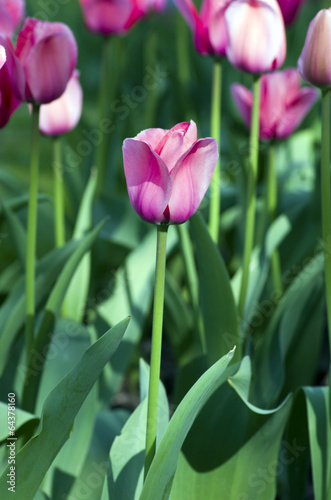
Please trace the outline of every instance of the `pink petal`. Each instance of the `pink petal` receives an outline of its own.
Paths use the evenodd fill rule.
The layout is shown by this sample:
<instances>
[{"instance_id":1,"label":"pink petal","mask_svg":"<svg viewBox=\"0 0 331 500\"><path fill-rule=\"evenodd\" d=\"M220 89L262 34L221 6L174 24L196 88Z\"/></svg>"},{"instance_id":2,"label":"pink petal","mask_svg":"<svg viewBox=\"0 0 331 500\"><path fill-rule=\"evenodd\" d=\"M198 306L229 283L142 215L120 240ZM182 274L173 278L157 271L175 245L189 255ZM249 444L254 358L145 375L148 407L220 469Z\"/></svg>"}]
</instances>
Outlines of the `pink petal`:
<instances>
[{"instance_id":1,"label":"pink petal","mask_svg":"<svg viewBox=\"0 0 331 500\"><path fill-rule=\"evenodd\" d=\"M197 140L197 128L195 123L191 119L191 123L183 122L176 125L165 134L156 148L155 151L164 161L168 168L169 172L173 169L178 160Z\"/></svg>"},{"instance_id":2,"label":"pink petal","mask_svg":"<svg viewBox=\"0 0 331 500\"><path fill-rule=\"evenodd\" d=\"M285 112L280 121L278 125L276 134L277 138L286 138L297 128L308 112L317 99L319 94L317 90L312 88L305 87L301 89L298 93L297 99L291 104Z\"/></svg>"},{"instance_id":3,"label":"pink petal","mask_svg":"<svg viewBox=\"0 0 331 500\"><path fill-rule=\"evenodd\" d=\"M278 0L282 13L284 18L285 24L291 24L294 19L296 15L298 10L305 0Z\"/></svg>"},{"instance_id":4,"label":"pink petal","mask_svg":"<svg viewBox=\"0 0 331 500\"><path fill-rule=\"evenodd\" d=\"M124 33L129 27L129 22L134 6L130 0L112 0L111 2L108 0L79 0L82 6L85 23L88 29L94 32L107 35L115 33Z\"/></svg>"},{"instance_id":5,"label":"pink petal","mask_svg":"<svg viewBox=\"0 0 331 500\"><path fill-rule=\"evenodd\" d=\"M171 177L173 181L172 191L169 203L170 221L174 224L179 224L184 222L196 212L206 192L211 180L218 158L218 146L215 139L205 138L197 141L171 172Z\"/></svg>"},{"instance_id":6,"label":"pink petal","mask_svg":"<svg viewBox=\"0 0 331 500\"><path fill-rule=\"evenodd\" d=\"M123 150L124 168L128 192L131 203L134 209L140 217L149 222L158 224L164 220L164 212L167 207L170 197L172 186L172 182L167 168L162 159L157 156L147 143L141 141L136 139L126 139L123 144Z\"/></svg>"},{"instance_id":7,"label":"pink petal","mask_svg":"<svg viewBox=\"0 0 331 500\"><path fill-rule=\"evenodd\" d=\"M192 0L174 0L175 3L177 7L180 11L186 21L193 32L195 32L196 27L199 16L196 8Z\"/></svg>"},{"instance_id":8,"label":"pink petal","mask_svg":"<svg viewBox=\"0 0 331 500\"><path fill-rule=\"evenodd\" d=\"M162 139L167 133L169 131L164 129L158 128L151 128L141 131L135 138L135 139L143 141L149 144L152 149L155 150Z\"/></svg>"},{"instance_id":9,"label":"pink petal","mask_svg":"<svg viewBox=\"0 0 331 500\"><path fill-rule=\"evenodd\" d=\"M252 96L252 92L242 85L236 83L231 86L231 90L232 96L239 111L245 123L248 128L250 127L251 117L252 100L253 100Z\"/></svg>"}]
</instances>

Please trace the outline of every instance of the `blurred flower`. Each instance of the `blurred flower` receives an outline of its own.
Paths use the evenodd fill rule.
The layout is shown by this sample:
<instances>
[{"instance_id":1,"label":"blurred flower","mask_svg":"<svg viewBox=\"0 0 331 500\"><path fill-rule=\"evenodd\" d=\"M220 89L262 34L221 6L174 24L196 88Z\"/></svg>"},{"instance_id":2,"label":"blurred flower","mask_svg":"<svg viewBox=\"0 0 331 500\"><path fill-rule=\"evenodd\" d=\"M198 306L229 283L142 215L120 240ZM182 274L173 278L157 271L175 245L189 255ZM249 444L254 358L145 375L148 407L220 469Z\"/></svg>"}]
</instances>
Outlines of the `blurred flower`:
<instances>
[{"instance_id":1,"label":"blurred flower","mask_svg":"<svg viewBox=\"0 0 331 500\"><path fill-rule=\"evenodd\" d=\"M71 77L63 94L57 99L40 107L39 126L40 131L45 135L56 136L66 133L75 128L78 123L81 116L82 108L83 94L79 79L79 73L76 69Z\"/></svg>"},{"instance_id":2,"label":"blurred flower","mask_svg":"<svg viewBox=\"0 0 331 500\"><path fill-rule=\"evenodd\" d=\"M77 57L77 45L74 37L69 27L61 23L52 23L31 18L27 18L22 29L18 34L16 51L14 52L11 44L7 43L8 47L7 57L8 63L8 68L14 92L20 100L40 104L51 102L61 96L64 91L76 65Z\"/></svg>"},{"instance_id":3,"label":"blurred flower","mask_svg":"<svg viewBox=\"0 0 331 500\"><path fill-rule=\"evenodd\" d=\"M277 0L282 12L284 18L285 24L291 24L294 19L299 9L305 0Z\"/></svg>"},{"instance_id":4,"label":"blurred flower","mask_svg":"<svg viewBox=\"0 0 331 500\"><path fill-rule=\"evenodd\" d=\"M150 3L160 3L150 0L79 0L82 8L84 20L87 28L93 32L105 35L122 34L129 30L136 21L146 14Z\"/></svg>"},{"instance_id":5,"label":"blurred flower","mask_svg":"<svg viewBox=\"0 0 331 500\"><path fill-rule=\"evenodd\" d=\"M298 61L298 70L304 80L318 87L331 87L331 59L330 55L331 43L331 8L325 9L318 12L311 22L309 26L304 46Z\"/></svg>"},{"instance_id":6,"label":"blurred flower","mask_svg":"<svg viewBox=\"0 0 331 500\"><path fill-rule=\"evenodd\" d=\"M230 62L238 69L252 73L261 73L277 69L283 64L286 53L286 39L284 21L278 4L276 0L233 0L226 10L225 15L226 24L228 35L228 43L226 49L226 55Z\"/></svg>"},{"instance_id":7,"label":"blurred flower","mask_svg":"<svg viewBox=\"0 0 331 500\"><path fill-rule=\"evenodd\" d=\"M175 0L175 3L192 30L194 34L194 41L197 51L202 54L213 54L221 56L225 55L227 40L227 34L224 16L226 8L230 4L232 0L204 0L201 9L200 16L192 0Z\"/></svg>"},{"instance_id":8,"label":"blurred flower","mask_svg":"<svg viewBox=\"0 0 331 500\"><path fill-rule=\"evenodd\" d=\"M25 0L0 0L0 33L7 36L12 37L15 31L23 20L25 13Z\"/></svg>"},{"instance_id":9,"label":"blurred flower","mask_svg":"<svg viewBox=\"0 0 331 500\"><path fill-rule=\"evenodd\" d=\"M197 129L195 124L192 120L189 124L185 122L175 125L170 131L157 128L144 130L134 138L126 139L123 146L124 169L130 201L134 209L140 217L149 222L157 224L163 223L178 224L184 222L196 212L204 196L212 177L218 157L218 147L215 139L207 138L197 140Z\"/></svg>"},{"instance_id":10,"label":"blurred flower","mask_svg":"<svg viewBox=\"0 0 331 500\"><path fill-rule=\"evenodd\" d=\"M5 64L7 54L10 54L10 49L13 53L14 50L10 41L8 38L0 36L0 105L0 128L3 128L7 123L11 115L17 108L21 103L17 98L13 92L8 64Z\"/></svg>"},{"instance_id":11,"label":"blurred flower","mask_svg":"<svg viewBox=\"0 0 331 500\"><path fill-rule=\"evenodd\" d=\"M137 0L137 3L142 10L146 13L151 10L158 11L160 11L164 9L166 5L167 1L168 0Z\"/></svg>"},{"instance_id":12,"label":"blurred flower","mask_svg":"<svg viewBox=\"0 0 331 500\"><path fill-rule=\"evenodd\" d=\"M300 88L300 77L296 69L291 68L261 76L260 122L260 140L282 139L288 137L299 125L316 100L318 95L317 90L308 87ZM234 100L247 126L250 127L252 103L253 99L252 92L240 84L234 84L231 89Z\"/></svg>"}]
</instances>

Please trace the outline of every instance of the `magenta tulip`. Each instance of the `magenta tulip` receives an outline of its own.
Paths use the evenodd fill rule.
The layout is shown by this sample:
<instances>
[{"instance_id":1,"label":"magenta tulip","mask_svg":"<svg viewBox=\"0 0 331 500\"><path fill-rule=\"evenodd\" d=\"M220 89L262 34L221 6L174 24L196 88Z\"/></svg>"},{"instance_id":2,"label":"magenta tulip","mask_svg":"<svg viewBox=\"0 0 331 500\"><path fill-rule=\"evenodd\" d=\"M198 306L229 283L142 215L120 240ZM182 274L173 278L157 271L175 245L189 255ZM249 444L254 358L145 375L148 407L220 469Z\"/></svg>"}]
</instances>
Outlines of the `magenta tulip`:
<instances>
[{"instance_id":1,"label":"magenta tulip","mask_svg":"<svg viewBox=\"0 0 331 500\"><path fill-rule=\"evenodd\" d=\"M299 9L305 0L277 0L282 12L284 18L285 24L289 24L292 23L296 16Z\"/></svg>"},{"instance_id":2,"label":"magenta tulip","mask_svg":"<svg viewBox=\"0 0 331 500\"><path fill-rule=\"evenodd\" d=\"M233 0L225 11L225 17L228 36L228 43L226 49L226 55L230 62L238 69L251 73L262 73L277 69L283 64L286 53L286 38L284 20L279 6L276 0Z\"/></svg>"},{"instance_id":3,"label":"magenta tulip","mask_svg":"<svg viewBox=\"0 0 331 500\"><path fill-rule=\"evenodd\" d=\"M81 116L82 109L83 95L82 88L79 81L79 72L76 70L69 81L63 94L57 99L40 107L39 128L43 134L51 136L57 136L66 133L75 128L78 123Z\"/></svg>"},{"instance_id":4,"label":"magenta tulip","mask_svg":"<svg viewBox=\"0 0 331 500\"><path fill-rule=\"evenodd\" d=\"M300 88L300 77L295 68L290 68L283 71L262 75L261 80L260 121L260 139L264 140L281 139L288 137L299 125L318 97L318 91L309 87ZM247 126L250 127L252 103L253 100L251 91L239 84L233 84L231 90L236 104Z\"/></svg>"},{"instance_id":5,"label":"magenta tulip","mask_svg":"<svg viewBox=\"0 0 331 500\"><path fill-rule=\"evenodd\" d=\"M0 36L0 106L0 128L3 128L7 123L9 119L12 114L17 108L21 103L17 98L13 91L13 88L11 82L10 67L7 61L6 65L5 63L8 55L10 59L10 54L15 52L9 39L9 38Z\"/></svg>"},{"instance_id":6,"label":"magenta tulip","mask_svg":"<svg viewBox=\"0 0 331 500\"><path fill-rule=\"evenodd\" d=\"M331 8L321 10L313 19L309 26L305 42L303 49L298 61L298 70L304 80L318 87L331 87L331 59L330 55L331 41Z\"/></svg>"},{"instance_id":7,"label":"magenta tulip","mask_svg":"<svg viewBox=\"0 0 331 500\"><path fill-rule=\"evenodd\" d=\"M122 34L129 30L137 20L146 14L146 0L79 0L82 8L84 20L87 28L91 31L96 33L105 35Z\"/></svg>"},{"instance_id":8,"label":"magenta tulip","mask_svg":"<svg viewBox=\"0 0 331 500\"><path fill-rule=\"evenodd\" d=\"M18 34L16 50L14 54L12 47L8 45L8 52L7 52L9 71L14 92L19 100L38 104L42 104L50 102L61 96L64 91L76 65L77 57L77 44L71 31L65 24L40 21L32 18L27 18L22 29Z\"/></svg>"},{"instance_id":9,"label":"magenta tulip","mask_svg":"<svg viewBox=\"0 0 331 500\"><path fill-rule=\"evenodd\" d=\"M25 0L0 0L0 33L7 36L12 37L15 31L23 20L25 13Z\"/></svg>"},{"instance_id":10,"label":"magenta tulip","mask_svg":"<svg viewBox=\"0 0 331 500\"><path fill-rule=\"evenodd\" d=\"M225 10L232 0L204 0L201 9L200 16L192 0L175 0L175 3L193 32L195 45L197 51L202 54L212 54L220 56L224 56L226 51L227 37L227 32L225 24Z\"/></svg>"},{"instance_id":11,"label":"magenta tulip","mask_svg":"<svg viewBox=\"0 0 331 500\"><path fill-rule=\"evenodd\" d=\"M185 122L175 125L170 131L157 128L144 130L134 138L125 139L123 147L124 168L129 197L133 208L142 219L155 224L179 224L184 222L196 212L204 196L212 177L218 157L218 148L216 140L207 138L197 140L197 129L195 124L192 120L189 124Z\"/></svg>"}]
</instances>

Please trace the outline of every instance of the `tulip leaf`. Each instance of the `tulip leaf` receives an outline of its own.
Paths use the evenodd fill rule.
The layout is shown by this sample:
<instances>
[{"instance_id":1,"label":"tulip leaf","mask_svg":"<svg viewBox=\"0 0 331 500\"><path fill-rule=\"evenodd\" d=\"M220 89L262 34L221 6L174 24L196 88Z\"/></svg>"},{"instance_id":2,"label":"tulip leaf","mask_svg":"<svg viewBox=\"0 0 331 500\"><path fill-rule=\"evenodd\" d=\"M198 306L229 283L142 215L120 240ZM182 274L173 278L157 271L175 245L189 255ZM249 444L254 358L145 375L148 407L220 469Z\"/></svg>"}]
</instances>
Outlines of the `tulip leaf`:
<instances>
[{"instance_id":1,"label":"tulip leaf","mask_svg":"<svg viewBox=\"0 0 331 500\"><path fill-rule=\"evenodd\" d=\"M59 382L46 399L43 408L40 423L36 433L16 455L16 468L19 472L16 477L16 486L15 491L20 500L32 500L38 489L46 473L57 454L69 437L74 420L83 403L99 376L104 366L116 350L126 330L129 320L125 319L106 333L86 351L82 358L72 370ZM0 477L0 497L5 500L10 498L8 494L7 483L8 465Z\"/></svg>"},{"instance_id":2,"label":"tulip leaf","mask_svg":"<svg viewBox=\"0 0 331 500\"><path fill-rule=\"evenodd\" d=\"M203 374L189 391L176 409L166 429L155 455L148 473L141 493L140 500L145 500L149 499L158 500L164 500L168 499L171 489L181 448L186 436L190 429L197 415L215 388L220 382L226 368L230 362L234 354L234 349L220 359Z\"/></svg>"},{"instance_id":3,"label":"tulip leaf","mask_svg":"<svg viewBox=\"0 0 331 500\"><path fill-rule=\"evenodd\" d=\"M26 232L22 223L18 216L5 204L2 205L4 214L14 241L16 252L22 268L24 271L25 267L27 241Z\"/></svg>"},{"instance_id":4,"label":"tulip leaf","mask_svg":"<svg viewBox=\"0 0 331 500\"><path fill-rule=\"evenodd\" d=\"M25 411L17 407L16 406L15 413L15 433L17 433L21 426L22 426L28 422L35 420L36 422L39 420L35 415ZM8 421L8 404L0 401L0 422L4 422ZM0 429L0 442L4 441L8 436L8 429L4 424Z\"/></svg>"},{"instance_id":5,"label":"tulip leaf","mask_svg":"<svg viewBox=\"0 0 331 500\"><path fill-rule=\"evenodd\" d=\"M63 308L65 316L78 322L82 321L89 290L91 266L91 255L88 251L82 259L73 276L68 287L64 300ZM93 202L97 181L97 174L96 170L92 170L89 180L82 198L72 239L77 240L81 239L84 235L92 227L92 212Z\"/></svg>"},{"instance_id":6,"label":"tulip leaf","mask_svg":"<svg viewBox=\"0 0 331 500\"><path fill-rule=\"evenodd\" d=\"M233 359L235 361L241 358L241 340L238 327L238 317L228 273L220 252L210 237L207 227L200 214L196 213L190 220L190 228L196 249L199 277L199 286L200 300L203 318L206 343L206 348L208 360L210 365L225 354L230 348L236 345L236 353Z\"/></svg>"}]
</instances>

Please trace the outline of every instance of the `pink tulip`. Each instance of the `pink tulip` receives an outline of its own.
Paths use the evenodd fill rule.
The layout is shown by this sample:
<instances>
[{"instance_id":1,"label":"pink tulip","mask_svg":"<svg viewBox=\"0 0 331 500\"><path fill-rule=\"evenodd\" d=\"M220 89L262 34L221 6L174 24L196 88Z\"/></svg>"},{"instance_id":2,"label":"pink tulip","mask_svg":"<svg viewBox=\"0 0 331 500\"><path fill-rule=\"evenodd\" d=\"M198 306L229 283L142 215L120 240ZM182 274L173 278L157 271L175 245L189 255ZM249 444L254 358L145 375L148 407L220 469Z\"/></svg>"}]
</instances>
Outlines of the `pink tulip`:
<instances>
[{"instance_id":1,"label":"pink tulip","mask_svg":"<svg viewBox=\"0 0 331 500\"><path fill-rule=\"evenodd\" d=\"M216 140L207 138L197 140L197 130L195 124L192 120L189 124L185 122L175 125L170 131L157 128L144 130L134 138L126 139L123 145L124 168L129 196L133 208L141 218L149 222L157 224L163 223L178 224L183 223L196 212L204 196L212 177L218 157L218 148Z\"/></svg>"},{"instance_id":2,"label":"pink tulip","mask_svg":"<svg viewBox=\"0 0 331 500\"><path fill-rule=\"evenodd\" d=\"M281 9L284 18L285 24L291 24L294 19L299 9L305 0L278 0L278 3Z\"/></svg>"},{"instance_id":3,"label":"pink tulip","mask_svg":"<svg viewBox=\"0 0 331 500\"><path fill-rule=\"evenodd\" d=\"M10 51L15 52L10 41L8 38L0 36L0 105L0 128L3 128L7 123L11 115L17 108L21 103L14 94L11 82L9 67L8 62L5 65L7 53L10 57Z\"/></svg>"},{"instance_id":4,"label":"pink tulip","mask_svg":"<svg viewBox=\"0 0 331 500\"><path fill-rule=\"evenodd\" d=\"M298 70L304 80L318 87L331 87L331 59L330 55L331 43L331 8L320 10L310 23L308 30L304 46L298 62Z\"/></svg>"},{"instance_id":5,"label":"pink tulip","mask_svg":"<svg viewBox=\"0 0 331 500\"><path fill-rule=\"evenodd\" d=\"M12 37L15 31L23 20L25 13L25 0L0 0L0 33L7 36Z\"/></svg>"},{"instance_id":6,"label":"pink tulip","mask_svg":"<svg viewBox=\"0 0 331 500\"><path fill-rule=\"evenodd\" d=\"M79 121L81 115L82 109L83 94L81 86L79 82L79 72L76 70L69 81L63 94L57 99L40 107L39 128L43 134L51 136L57 136L66 133L75 128Z\"/></svg>"},{"instance_id":7,"label":"pink tulip","mask_svg":"<svg viewBox=\"0 0 331 500\"><path fill-rule=\"evenodd\" d=\"M226 55L230 62L238 69L252 73L261 73L277 69L283 64L286 53L286 39L284 21L278 4L276 0L233 0L226 10L225 15L226 24L228 35L228 43L226 49Z\"/></svg>"},{"instance_id":8,"label":"pink tulip","mask_svg":"<svg viewBox=\"0 0 331 500\"><path fill-rule=\"evenodd\" d=\"M224 16L226 8L230 4L232 0L204 0L202 6L200 16L192 0L175 0L175 3L192 30L194 34L194 39L196 50L202 54L214 54L220 56L224 56L226 51L227 37L227 33Z\"/></svg>"},{"instance_id":9,"label":"pink tulip","mask_svg":"<svg viewBox=\"0 0 331 500\"><path fill-rule=\"evenodd\" d=\"M318 95L317 90L308 87L300 88L300 77L295 68L290 68L285 70L263 75L261 79L260 122L260 136L261 140L282 139L288 137L297 128L316 100ZM252 92L239 84L233 84L231 90L236 104L247 126L250 127L252 103L253 99Z\"/></svg>"},{"instance_id":10,"label":"pink tulip","mask_svg":"<svg viewBox=\"0 0 331 500\"><path fill-rule=\"evenodd\" d=\"M61 23L52 23L31 18L27 18L22 29L18 34L16 52L8 44L8 63L13 89L19 100L40 104L51 102L61 96L64 91L76 65L77 57L77 45L71 30L65 25Z\"/></svg>"},{"instance_id":11,"label":"pink tulip","mask_svg":"<svg viewBox=\"0 0 331 500\"><path fill-rule=\"evenodd\" d=\"M129 30L134 23L140 18L146 14L146 0L79 0L82 8L84 20L87 28L93 32L105 35L122 34Z\"/></svg>"}]
</instances>

